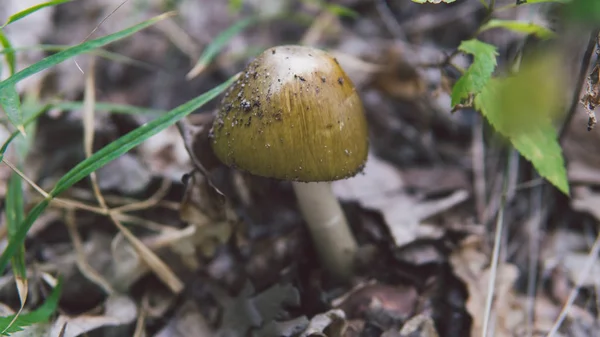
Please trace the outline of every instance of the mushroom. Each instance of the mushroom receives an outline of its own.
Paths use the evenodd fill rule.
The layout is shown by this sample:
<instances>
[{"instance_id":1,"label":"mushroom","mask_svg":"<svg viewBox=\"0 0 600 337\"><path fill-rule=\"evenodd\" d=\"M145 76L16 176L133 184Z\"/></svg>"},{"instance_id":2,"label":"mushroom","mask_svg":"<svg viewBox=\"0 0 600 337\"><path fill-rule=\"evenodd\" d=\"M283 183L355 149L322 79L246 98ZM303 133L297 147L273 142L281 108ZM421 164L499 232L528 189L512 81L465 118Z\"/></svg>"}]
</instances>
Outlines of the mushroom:
<instances>
[{"instance_id":1,"label":"mushroom","mask_svg":"<svg viewBox=\"0 0 600 337\"><path fill-rule=\"evenodd\" d=\"M346 280L353 274L353 263L357 245L338 200L332 192L330 182L351 177L362 171L367 158L369 144L367 124L363 106L354 86L335 58L324 51L306 46L287 45L269 48L251 62L225 94L210 133L211 144L215 154L224 164L258 176L291 181L302 213L306 222L319 258L327 271L340 280Z\"/></svg>"}]
</instances>

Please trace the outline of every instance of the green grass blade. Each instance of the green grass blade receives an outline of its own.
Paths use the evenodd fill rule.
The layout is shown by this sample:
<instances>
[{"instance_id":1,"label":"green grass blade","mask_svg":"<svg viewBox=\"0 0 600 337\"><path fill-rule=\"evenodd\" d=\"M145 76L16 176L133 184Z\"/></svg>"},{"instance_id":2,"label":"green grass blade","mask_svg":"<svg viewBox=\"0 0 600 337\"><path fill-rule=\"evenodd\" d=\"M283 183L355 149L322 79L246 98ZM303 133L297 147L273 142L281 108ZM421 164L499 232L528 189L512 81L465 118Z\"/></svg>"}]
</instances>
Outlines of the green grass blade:
<instances>
[{"instance_id":1,"label":"green grass blade","mask_svg":"<svg viewBox=\"0 0 600 337\"><path fill-rule=\"evenodd\" d=\"M153 70L159 67L158 66L123 55L118 53L105 50L105 49L100 48L98 49L89 51L84 54L89 54L94 55L113 61ZM0 54L15 53L33 50L38 50L54 52L58 52L73 47L70 45L39 44L39 45L20 47L15 47L0 49Z\"/></svg>"},{"instance_id":2,"label":"green grass blade","mask_svg":"<svg viewBox=\"0 0 600 337\"><path fill-rule=\"evenodd\" d=\"M2 29L0 29L0 44L1 44L3 48L2 50L5 54L5 59L9 68L9 72L10 76L12 76L16 70L16 61L15 52L13 51L8 51L4 52L4 50L12 50L13 48L11 43L7 37Z\"/></svg>"},{"instance_id":3,"label":"green grass blade","mask_svg":"<svg viewBox=\"0 0 600 337\"><path fill-rule=\"evenodd\" d=\"M8 336L9 334L18 332L23 330L23 328L37 323L44 323L48 321L54 312L55 312L59 302L62 288L62 281L60 278L57 284L53 289L51 293L42 305L32 312L21 314L15 319L15 315L12 315L4 317L0 317L0 335Z\"/></svg>"},{"instance_id":4,"label":"green grass blade","mask_svg":"<svg viewBox=\"0 0 600 337\"><path fill-rule=\"evenodd\" d=\"M36 63L16 73L0 83L0 93L7 88L28 77L71 58L78 55L106 45L129 36L162 20L174 14L170 13L165 13L131 27L109 35L82 43L47 57Z\"/></svg>"},{"instance_id":5,"label":"green grass blade","mask_svg":"<svg viewBox=\"0 0 600 337\"><path fill-rule=\"evenodd\" d=\"M233 83L235 77L234 77L198 97L170 111L166 114L156 119L141 126L109 144L95 153L91 156L77 165L62 177L50 193L49 197L42 201L32 209L25 219L12 239L8 244L0 257L0 272L5 269L9 261L16 251L17 247L24 241L27 233L33 223L49 204L50 199L58 195L91 173L113 160L124 154L144 141L170 126L174 124L179 120L202 106L217 96Z\"/></svg>"},{"instance_id":6,"label":"green grass blade","mask_svg":"<svg viewBox=\"0 0 600 337\"><path fill-rule=\"evenodd\" d=\"M0 162L3 158L4 154L7 150L8 147L11 143L20 133L16 131L11 134L11 135L4 143L0 148ZM27 119L23 124L24 127L26 127L32 123L36 121L39 116L46 111L46 107L40 107L38 111L27 118Z\"/></svg>"},{"instance_id":7,"label":"green grass blade","mask_svg":"<svg viewBox=\"0 0 600 337\"><path fill-rule=\"evenodd\" d=\"M94 104L95 111L102 111L121 114L136 114L159 115L163 115L169 111L164 110L154 109L135 106L131 105L98 102ZM48 104L48 108L55 108L63 110L75 110L83 108L83 102L79 101L67 101L63 102L56 102Z\"/></svg>"},{"instance_id":8,"label":"green grass blade","mask_svg":"<svg viewBox=\"0 0 600 337\"><path fill-rule=\"evenodd\" d=\"M12 124L24 134L22 123L23 119L19 95L14 84L0 89L0 105L6 114L11 124ZM2 83L0 81L0 86Z\"/></svg>"},{"instance_id":9,"label":"green grass blade","mask_svg":"<svg viewBox=\"0 0 600 337\"><path fill-rule=\"evenodd\" d=\"M6 198L6 209L7 229L9 240L17 233L19 227L23 220L24 216L23 189L21 177L13 172L9 180ZM23 245L20 245L17 249L15 254L12 258L12 267L16 278L23 280L27 278L25 259L25 250Z\"/></svg>"},{"instance_id":10,"label":"green grass blade","mask_svg":"<svg viewBox=\"0 0 600 337\"><path fill-rule=\"evenodd\" d=\"M73 0L53 0L33 6L12 15L8 18L7 22L3 24L1 28L5 27L9 24L17 21L39 10L47 7L54 6L64 3L72 1Z\"/></svg>"},{"instance_id":11,"label":"green grass blade","mask_svg":"<svg viewBox=\"0 0 600 337\"><path fill-rule=\"evenodd\" d=\"M206 47L196 64L187 76L188 79L196 76L207 67L232 38L251 25L260 21L259 16L253 16L239 21L222 32Z\"/></svg>"}]
</instances>

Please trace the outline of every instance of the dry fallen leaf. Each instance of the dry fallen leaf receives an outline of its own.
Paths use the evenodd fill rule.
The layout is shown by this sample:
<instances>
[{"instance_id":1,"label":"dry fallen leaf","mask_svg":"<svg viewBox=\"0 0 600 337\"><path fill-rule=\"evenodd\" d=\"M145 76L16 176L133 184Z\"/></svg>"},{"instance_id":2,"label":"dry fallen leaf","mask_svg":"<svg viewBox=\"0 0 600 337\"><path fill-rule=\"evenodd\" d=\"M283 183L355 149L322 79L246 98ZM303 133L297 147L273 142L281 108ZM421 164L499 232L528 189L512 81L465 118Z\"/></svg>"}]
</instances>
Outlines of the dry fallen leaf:
<instances>
[{"instance_id":1,"label":"dry fallen leaf","mask_svg":"<svg viewBox=\"0 0 600 337\"><path fill-rule=\"evenodd\" d=\"M400 337L439 337L434 322L432 318L424 314L420 314L413 317L405 323L400 332Z\"/></svg>"},{"instance_id":2,"label":"dry fallen leaf","mask_svg":"<svg viewBox=\"0 0 600 337\"><path fill-rule=\"evenodd\" d=\"M430 201L420 201L409 195L405 191L406 186L400 172L392 165L370 153L363 173L348 179L333 182L332 187L335 194L343 201L357 201L365 208L381 212L386 223L389 228L396 245L401 246L414 241L419 235L419 226L421 221L438 213L446 210L465 200L468 196L467 191L459 190L447 197Z\"/></svg>"},{"instance_id":3,"label":"dry fallen leaf","mask_svg":"<svg viewBox=\"0 0 600 337\"><path fill-rule=\"evenodd\" d=\"M334 309L327 312L314 316L310 321L307 328L300 335L300 337L309 337L313 336L326 337L339 337L343 336L343 330L345 326L345 321L346 317L343 310L338 309ZM329 335L325 335L324 332L326 329L331 330Z\"/></svg>"},{"instance_id":4,"label":"dry fallen leaf","mask_svg":"<svg viewBox=\"0 0 600 337\"><path fill-rule=\"evenodd\" d=\"M60 315L54 322L50 331L50 336L58 336L65 322L67 325L64 335L66 337L77 337L101 327L122 325L129 324L135 321L137 314L137 309L136 305L131 298L121 295L117 295L108 298L104 305L105 309L103 315L83 315L71 317L64 315Z\"/></svg>"},{"instance_id":5,"label":"dry fallen leaf","mask_svg":"<svg viewBox=\"0 0 600 337\"><path fill-rule=\"evenodd\" d=\"M154 335L154 337L187 337L191 336L208 337L215 336L215 334L200 311L197 304L191 300L187 300L180 306L174 316L169 321L164 328Z\"/></svg>"},{"instance_id":6,"label":"dry fallen leaf","mask_svg":"<svg viewBox=\"0 0 600 337\"><path fill-rule=\"evenodd\" d=\"M483 238L476 236L470 236L462 242L460 247L451 255L450 260L455 272L467 285L469 296L466 305L468 311L473 319L471 334L475 336L480 335L483 328L489 280L490 276L489 259L482 251ZM506 263L500 263L498 267L495 284L495 300L493 304L495 312L495 330L493 335L499 337L515 337L515 332L525 324L525 313L523 304L518 301L513 287L519 272L518 268L514 265Z\"/></svg>"}]
</instances>

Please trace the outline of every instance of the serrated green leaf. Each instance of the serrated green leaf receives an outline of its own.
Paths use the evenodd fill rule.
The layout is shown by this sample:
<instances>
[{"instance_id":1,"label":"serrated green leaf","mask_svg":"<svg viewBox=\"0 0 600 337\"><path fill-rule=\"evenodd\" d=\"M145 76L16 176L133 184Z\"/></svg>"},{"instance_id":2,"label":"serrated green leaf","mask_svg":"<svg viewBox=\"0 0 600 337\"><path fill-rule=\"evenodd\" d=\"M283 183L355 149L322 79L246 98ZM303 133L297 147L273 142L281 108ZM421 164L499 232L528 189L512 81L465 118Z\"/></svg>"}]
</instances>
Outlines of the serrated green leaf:
<instances>
[{"instance_id":1,"label":"serrated green leaf","mask_svg":"<svg viewBox=\"0 0 600 337\"><path fill-rule=\"evenodd\" d=\"M166 13L145 21L126 29L100 38L88 41L64 50L53 55L49 56L34 64L14 74L0 83L0 94L23 79L74 57L78 55L106 45L129 36L162 20L172 15L171 13Z\"/></svg>"},{"instance_id":2,"label":"serrated green leaf","mask_svg":"<svg viewBox=\"0 0 600 337\"><path fill-rule=\"evenodd\" d=\"M27 313L21 313L15 320L15 315L12 315L4 317L0 317L0 334L8 337L11 333L15 333L23 330L23 328L34 324L47 322L56 310L59 302L62 288L62 281L60 278L57 284L52 291L43 304L34 311Z\"/></svg>"},{"instance_id":3,"label":"serrated green leaf","mask_svg":"<svg viewBox=\"0 0 600 337\"><path fill-rule=\"evenodd\" d=\"M545 27L536 24L531 22L520 21L514 20L506 20L492 19L487 23L480 27L479 32L495 28L502 28L513 31L519 33L532 34L542 39L549 39L555 37L556 35L554 32Z\"/></svg>"},{"instance_id":4,"label":"serrated green leaf","mask_svg":"<svg viewBox=\"0 0 600 337\"><path fill-rule=\"evenodd\" d=\"M51 199L57 196L73 185L93 172L126 153L144 141L172 125L182 118L199 108L220 94L229 86L233 83L235 77L232 78L198 97L189 101L170 111L164 115L137 128L107 145L77 165L68 172L59 180L54 188L49 192L49 196L32 208L9 243L0 257L0 272L4 270L18 247L25 239L27 232L31 227L33 223L45 209L48 206Z\"/></svg>"},{"instance_id":5,"label":"serrated green leaf","mask_svg":"<svg viewBox=\"0 0 600 337\"><path fill-rule=\"evenodd\" d=\"M451 96L451 104L453 107L469 97L471 95L477 94L486 84L490 79L494 71L497 64L496 56L498 55L496 47L490 44L485 43L475 39L471 39L462 42L458 49L463 52L470 54L474 56L473 62L470 66L454 85Z\"/></svg>"},{"instance_id":6,"label":"serrated green leaf","mask_svg":"<svg viewBox=\"0 0 600 337\"><path fill-rule=\"evenodd\" d=\"M22 124L23 118L21 109L20 98L15 86L14 85L10 85L0 89L0 105L6 114L11 124L18 128L22 129ZM4 82L0 82L0 86L1 84Z\"/></svg>"},{"instance_id":7,"label":"serrated green leaf","mask_svg":"<svg viewBox=\"0 0 600 337\"><path fill-rule=\"evenodd\" d=\"M9 52L5 52L5 59L9 69L9 75L13 75L16 70L16 60L15 53L13 50L12 52L8 51ZM0 43L2 46L4 51L5 50L9 50L13 49L12 45L10 41L6 36L4 32L4 30L0 29Z\"/></svg>"},{"instance_id":8,"label":"serrated green leaf","mask_svg":"<svg viewBox=\"0 0 600 337\"><path fill-rule=\"evenodd\" d=\"M9 24L17 21L29 15L42 9L47 7L54 6L64 3L72 1L73 0L53 0L30 7L24 10L10 16L6 22L2 25L2 29Z\"/></svg>"},{"instance_id":9,"label":"serrated green leaf","mask_svg":"<svg viewBox=\"0 0 600 337\"><path fill-rule=\"evenodd\" d=\"M558 58L551 57L534 58L531 62L524 64L518 74L505 78L499 78L491 79L479 94L475 96L475 106L486 118L498 133L506 137L510 142L525 158L531 162L540 175L550 182L566 195L570 194L564 161L553 120L562 109L562 94L561 85L564 81L557 70Z\"/></svg>"},{"instance_id":10,"label":"serrated green leaf","mask_svg":"<svg viewBox=\"0 0 600 337\"><path fill-rule=\"evenodd\" d=\"M534 130L511 137L510 141L517 151L524 157L531 162L539 174L550 182L562 192L566 195L570 194L566 168L558 138L557 132L554 126L550 124L540 125Z\"/></svg>"}]
</instances>

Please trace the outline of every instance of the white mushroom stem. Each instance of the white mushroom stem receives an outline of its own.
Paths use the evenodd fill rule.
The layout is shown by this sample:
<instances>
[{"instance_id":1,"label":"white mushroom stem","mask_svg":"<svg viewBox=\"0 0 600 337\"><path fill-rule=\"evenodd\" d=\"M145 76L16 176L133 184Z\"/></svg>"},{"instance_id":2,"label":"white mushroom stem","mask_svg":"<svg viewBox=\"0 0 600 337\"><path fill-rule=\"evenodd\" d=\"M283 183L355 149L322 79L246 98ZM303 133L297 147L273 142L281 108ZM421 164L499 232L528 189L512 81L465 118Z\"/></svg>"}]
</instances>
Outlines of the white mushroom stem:
<instances>
[{"instance_id":1,"label":"white mushroom stem","mask_svg":"<svg viewBox=\"0 0 600 337\"><path fill-rule=\"evenodd\" d=\"M330 182L293 182L292 184L302 213L307 224L315 248L323 266L331 275L339 280L348 280L353 273L354 260L357 249L357 244L355 240L339 202L332 190Z\"/></svg>"}]
</instances>

